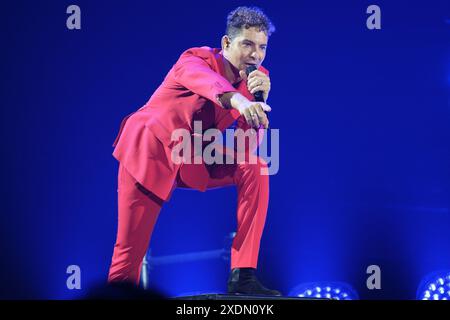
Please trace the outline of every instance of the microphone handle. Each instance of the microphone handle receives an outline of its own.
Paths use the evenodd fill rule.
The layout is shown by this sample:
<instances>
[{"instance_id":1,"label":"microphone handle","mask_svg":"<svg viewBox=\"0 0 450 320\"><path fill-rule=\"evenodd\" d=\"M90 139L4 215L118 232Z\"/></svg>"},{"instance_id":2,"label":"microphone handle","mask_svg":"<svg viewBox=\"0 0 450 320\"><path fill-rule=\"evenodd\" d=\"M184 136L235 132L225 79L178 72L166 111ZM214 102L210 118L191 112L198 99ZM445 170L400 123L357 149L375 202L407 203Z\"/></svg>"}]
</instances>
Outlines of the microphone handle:
<instances>
[{"instance_id":1,"label":"microphone handle","mask_svg":"<svg viewBox=\"0 0 450 320\"><path fill-rule=\"evenodd\" d=\"M254 97L256 102L265 102L264 99L263 95L263 91L258 91L254 93ZM254 66L248 66L246 69L246 73L247 77L248 77L250 73L258 69Z\"/></svg>"}]
</instances>

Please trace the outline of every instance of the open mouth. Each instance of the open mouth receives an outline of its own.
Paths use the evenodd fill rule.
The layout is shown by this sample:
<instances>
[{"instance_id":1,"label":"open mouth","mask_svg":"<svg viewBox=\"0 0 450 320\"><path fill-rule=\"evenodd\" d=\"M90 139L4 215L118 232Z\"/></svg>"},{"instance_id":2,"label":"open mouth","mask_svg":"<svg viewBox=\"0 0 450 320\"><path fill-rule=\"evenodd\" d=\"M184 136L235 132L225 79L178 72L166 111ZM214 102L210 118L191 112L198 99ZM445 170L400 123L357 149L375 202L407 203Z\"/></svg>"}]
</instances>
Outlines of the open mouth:
<instances>
[{"instance_id":1,"label":"open mouth","mask_svg":"<svg viewBox=\"0 0 450 320\"><path fill-rule=\"evenodd\" d=\"M254 67L254 68L258 69L258 65L253 63L245 63L244 66L245 64L245 69L246 69L250 67Z\"/></svg>"}]
</instances>

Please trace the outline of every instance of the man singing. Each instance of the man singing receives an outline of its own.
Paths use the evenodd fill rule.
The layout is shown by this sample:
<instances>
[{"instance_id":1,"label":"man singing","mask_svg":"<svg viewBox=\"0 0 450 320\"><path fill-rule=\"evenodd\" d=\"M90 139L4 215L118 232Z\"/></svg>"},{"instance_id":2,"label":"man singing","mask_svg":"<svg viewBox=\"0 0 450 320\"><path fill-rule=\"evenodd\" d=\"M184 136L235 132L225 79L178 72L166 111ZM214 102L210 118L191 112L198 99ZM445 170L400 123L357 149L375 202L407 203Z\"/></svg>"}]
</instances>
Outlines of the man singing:
<instances>
[{"instance_id":1,"label":"man singing","mask_svg":"<svg viewBox=\"0 0 450 320\"><path fill-rule=\"evenodd\" d=\"M264 102L254 102L254 94L261 90L265 102L269 95L270 81L267 70L261 66L266 54L268 39L275 28L267 17L259 8L239 7L228 15L226 33L221 40L221 49L205 47L188 49L183 53L145 105L124 119L114 145L113 156L119 161L118 186L118 232L108 278L109 282L126 282L139 283L142 260L147 250L153 230L163 203L169 200L175 187L191 188L203 191L212 188L235 185L237 189L237 229L231 250L231 270L228 282L228 293L240 294L281 295L278 291L265 288L255 276L261 239L267 214L269 195L269 175L262 174L268 165L258 157L257 161L228 164L199 164L177 163L172 160L172 151L179 141L172 141L172 133L178 129L186 129L194 136L194 121L200 121L203 129L215 128L223 132L237 120L237 126L245 130L267 128L269 124L266 113L271 108ZM245 70L250 66L257 67L247 76Z\"/></svg>"}]
</instances>

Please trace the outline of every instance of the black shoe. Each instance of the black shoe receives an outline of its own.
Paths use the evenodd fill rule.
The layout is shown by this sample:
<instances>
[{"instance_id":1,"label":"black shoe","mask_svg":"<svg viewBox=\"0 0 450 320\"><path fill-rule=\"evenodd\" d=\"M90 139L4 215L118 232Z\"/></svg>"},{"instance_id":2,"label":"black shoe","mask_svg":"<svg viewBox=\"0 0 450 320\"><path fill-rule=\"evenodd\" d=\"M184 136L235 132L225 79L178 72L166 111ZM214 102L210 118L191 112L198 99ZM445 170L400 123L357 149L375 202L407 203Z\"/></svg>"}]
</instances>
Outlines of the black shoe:
<instances>
[{"instance_id":1,"label":"black shoe","mask_svg":"<svg viewBox=\"0 0 450 320\"><path fill-rule=\"evenodd\" d=\"M231 271L228 281L228 293L233 294L263 295L274 296L281 296L280 292L276 290L271 290L264 287L258 280L255 275L255 268L236 268Z\"/></svg>"}]
</instances>

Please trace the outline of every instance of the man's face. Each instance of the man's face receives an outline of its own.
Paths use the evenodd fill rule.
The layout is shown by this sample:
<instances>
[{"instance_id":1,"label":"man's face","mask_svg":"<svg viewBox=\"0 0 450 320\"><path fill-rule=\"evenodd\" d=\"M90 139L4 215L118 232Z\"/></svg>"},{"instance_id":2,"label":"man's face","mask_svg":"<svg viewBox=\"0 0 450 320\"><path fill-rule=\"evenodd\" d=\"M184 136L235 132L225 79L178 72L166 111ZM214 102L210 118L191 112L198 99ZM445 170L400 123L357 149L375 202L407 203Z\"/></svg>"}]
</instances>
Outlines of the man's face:
<instances>
[{"instance_id":1,"label":"man's face","mask_svg":"<svg viewBox=\"0 0 450 320\"><path fill-rule=\"evenodd\" d=\"M266 53L268 38L264 31L260 31L254 27L248 28L250 29L243 28L238 35L231 39L227 36L222 37L222 46L225 58L236 68L239 70L245 70L248 66L253 65L259 67L262 63L265 57Z\"/></svg>"}]
</instances>

